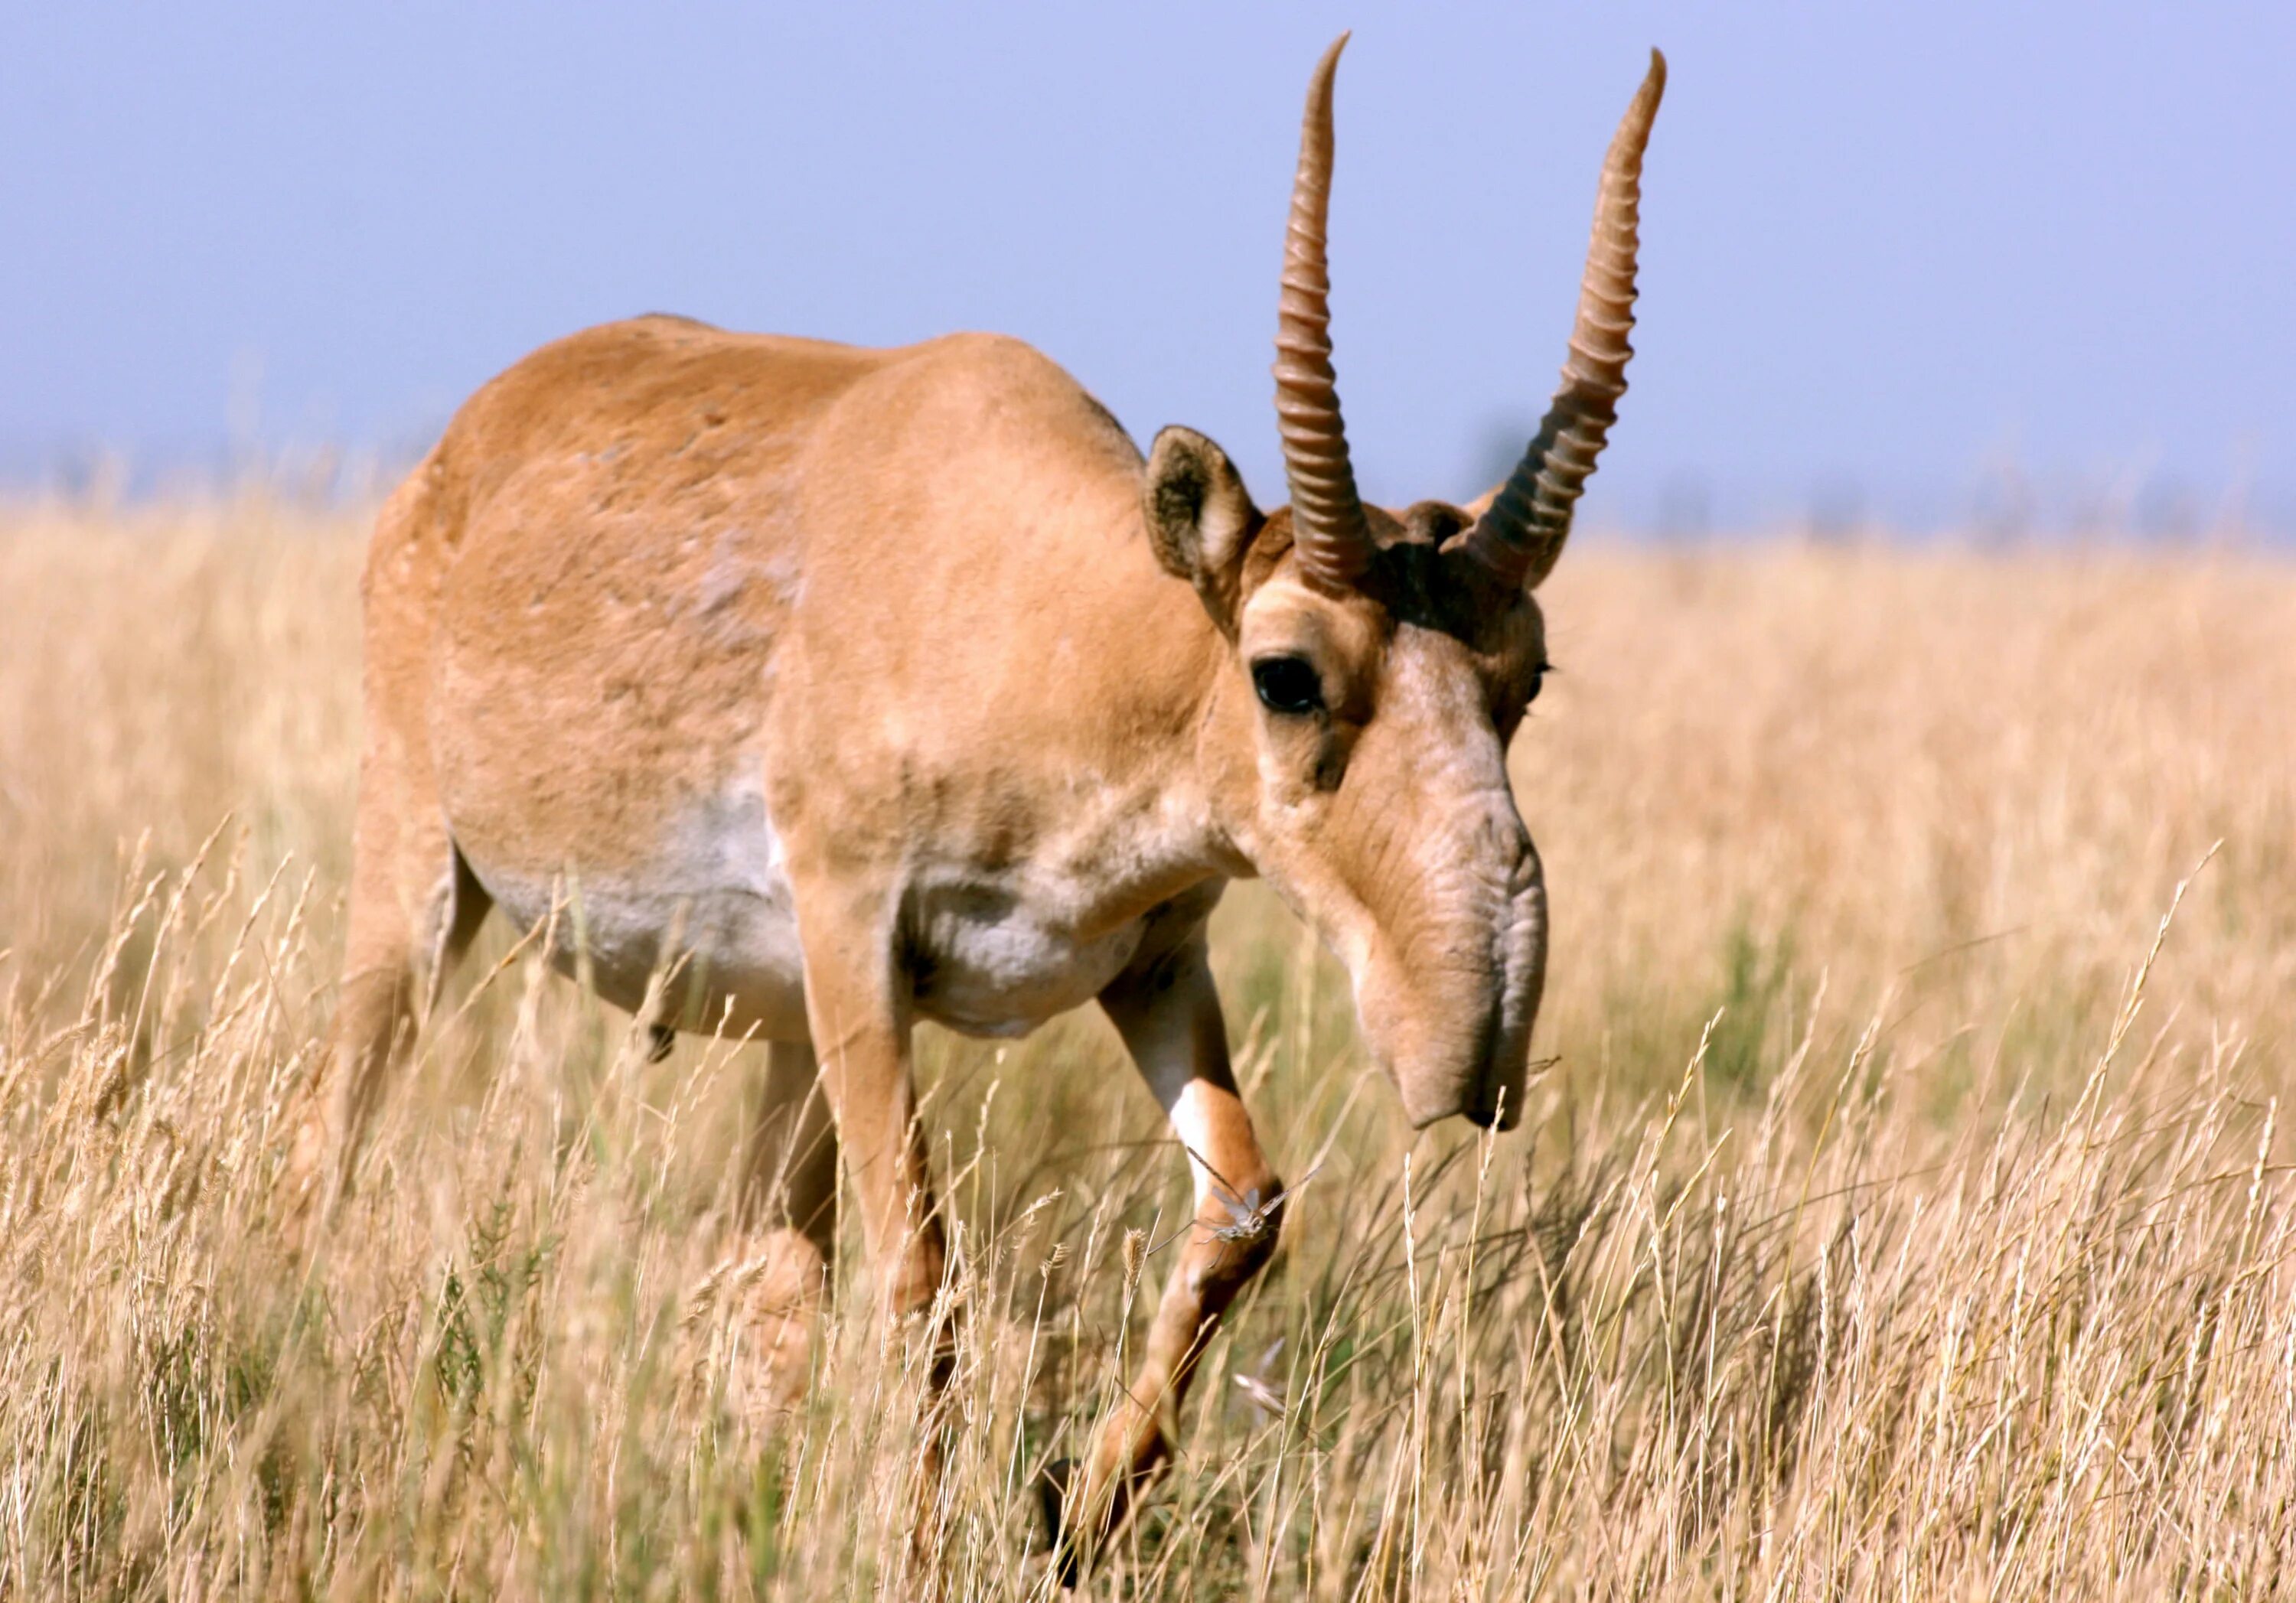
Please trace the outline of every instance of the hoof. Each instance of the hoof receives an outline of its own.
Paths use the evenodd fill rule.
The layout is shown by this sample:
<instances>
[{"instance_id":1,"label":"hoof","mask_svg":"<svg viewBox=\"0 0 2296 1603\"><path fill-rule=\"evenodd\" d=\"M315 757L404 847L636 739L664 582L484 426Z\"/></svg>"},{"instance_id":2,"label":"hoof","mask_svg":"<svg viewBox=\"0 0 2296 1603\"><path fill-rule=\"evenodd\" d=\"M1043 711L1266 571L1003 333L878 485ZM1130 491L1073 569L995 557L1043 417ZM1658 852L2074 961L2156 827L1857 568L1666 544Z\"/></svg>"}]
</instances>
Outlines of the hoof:
<instances>
[{"instance_id":1,"label":"hoof","mask_svg":"<svg viewBox=\"0 0 2296 1603\"><path fill-rule=\"evenodd\" d=\"M647 1026L649 1040L646 1059L650 1064L659 1064L667 1060L673 1051L676 1039L676 1032L671 1027L658 1023Z\"/></svg>"}]
</instances>

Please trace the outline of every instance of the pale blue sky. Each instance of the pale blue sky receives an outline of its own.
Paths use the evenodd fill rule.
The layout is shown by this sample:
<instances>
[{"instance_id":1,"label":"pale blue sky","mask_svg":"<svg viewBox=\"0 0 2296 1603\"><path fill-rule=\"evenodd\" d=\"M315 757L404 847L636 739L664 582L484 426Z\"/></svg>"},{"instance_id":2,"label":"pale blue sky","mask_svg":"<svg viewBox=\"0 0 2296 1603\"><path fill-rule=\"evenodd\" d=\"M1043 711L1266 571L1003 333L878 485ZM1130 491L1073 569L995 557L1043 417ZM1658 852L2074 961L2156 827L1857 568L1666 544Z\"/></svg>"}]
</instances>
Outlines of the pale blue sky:
<instances>
[{"instance_id":1,"label":"pale blue sky","mask_svg":"<svg viewBox=\"0 0 2296 1603\"><path fill-rule=\"evenodd\" d=\"M2296 4L1832 4L931 6L271 4L200 7L0 1L0 471L19 480L108 445L146 462L214 462L239 393L259 397L262 438L419 448L472 386L533 345L587 323L647 309L875 344L980 327L1026 336L1069 366L1141 437L1183 420L1223 440L1264 501L1281 499L1267 378L1282 217L1305 74L1332 33L1357 30L1341 79L1333 256L1339 364L1365 487L1386 500L1473 494L1499 428L1540 410L1562 348L1599 153L1654 43L1674 69L1646 178L1644 323L1626 416L1589 506L1597 519L1740 523L1822 507L1935 523L2000 504L2002 463L2030 475L2045 517L2086 501L2207 523L2243 486L2264 520L2296 527Z\"/></svg>"}]
</instances>

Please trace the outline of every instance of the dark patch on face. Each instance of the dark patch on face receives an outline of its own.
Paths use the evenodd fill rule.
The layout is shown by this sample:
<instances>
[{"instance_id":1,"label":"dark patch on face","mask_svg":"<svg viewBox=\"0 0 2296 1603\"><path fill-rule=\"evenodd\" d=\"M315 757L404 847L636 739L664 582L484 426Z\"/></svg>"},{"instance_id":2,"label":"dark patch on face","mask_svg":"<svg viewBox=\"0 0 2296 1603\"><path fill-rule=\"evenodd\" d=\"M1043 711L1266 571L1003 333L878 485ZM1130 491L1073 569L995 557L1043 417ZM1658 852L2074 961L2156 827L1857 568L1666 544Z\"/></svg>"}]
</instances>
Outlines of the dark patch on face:
<instances>
[{"instance_id":1,"label":"dark patch on face","mask_svg":"<svg viewBox=\"0 0 2296 1603\"><path fill-rule=\"evenodd\" d=\"M1375 517L1373 521L1379 551L1358 585L1365 595L1384 606L1398 624L1432 629L1455 637L1483 655L1504 648L1505 614L1522 601L1521 593L1495 594L1460 556L1456 543L1471 524L1464 511L1444 502L1422 502L1407 509L1400 518Z\"/></svg>"}]
</instances>

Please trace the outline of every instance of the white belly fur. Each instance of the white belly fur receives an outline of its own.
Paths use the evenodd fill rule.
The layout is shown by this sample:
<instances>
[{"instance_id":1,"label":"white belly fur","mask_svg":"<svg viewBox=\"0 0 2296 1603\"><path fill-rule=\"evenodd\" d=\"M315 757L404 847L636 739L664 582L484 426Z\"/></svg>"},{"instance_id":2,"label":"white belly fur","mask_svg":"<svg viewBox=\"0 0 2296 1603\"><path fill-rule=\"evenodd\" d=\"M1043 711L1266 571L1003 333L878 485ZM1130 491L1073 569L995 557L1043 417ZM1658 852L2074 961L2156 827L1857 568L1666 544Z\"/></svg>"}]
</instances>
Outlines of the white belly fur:
<instances>
[{"instance_id":1,"label":"white belly fur","mask_svg":"<svg viewBox=\"0 0 2296 1603\"><path fill-rule=\"evenodd\" d=\"M599 994L616 1005L636 1010L667 958L684 960L666 998L664 1018L685 1029L782 1040L807 1039L804 970L794 901L760 785L746 785L693 812L660 844L651 860L609 872L577 864L562 876L465 853L479 880L517 928L529 930L558 911L554 962L569 976L586 975ZM982 874L945 865L910 888L905 921L914 1003L921 1015L967 1034L1013 1037L1093 998L1129 963L1148 928L1144 918L1088 940L1071 936L1060 894L1029 894L1025 869Z\"/></svg>"},{"instance_id":2,"label":"white belly fur","mask_svg":"<svg viewBox=\"0 0 2296 1603\"><path fill-rule=\"evenodd\" d=\"M626 1010L641 1006L654 975L672 958L682 965L666 996L664 1018L684 1028L784 1040L806 1039L803 969L791 892L758 782L752 781L693 811L660 840L651 858L606 871L575 863L561 872L495 861L464 848L475 877L521 931L555 915L560 933L551 956L562 971L578 977L586 964L597 993Z\"/></svg>"}]
</instances>

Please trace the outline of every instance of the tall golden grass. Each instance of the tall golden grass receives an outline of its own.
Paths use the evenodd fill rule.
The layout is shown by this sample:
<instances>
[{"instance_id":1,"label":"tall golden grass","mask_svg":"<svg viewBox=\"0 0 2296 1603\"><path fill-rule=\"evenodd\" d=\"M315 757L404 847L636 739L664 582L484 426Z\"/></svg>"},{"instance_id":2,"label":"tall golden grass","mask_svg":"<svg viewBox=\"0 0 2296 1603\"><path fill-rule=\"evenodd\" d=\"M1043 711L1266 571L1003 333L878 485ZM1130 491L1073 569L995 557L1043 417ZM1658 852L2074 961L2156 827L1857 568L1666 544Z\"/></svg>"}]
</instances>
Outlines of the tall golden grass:
<instances>
[{"instance_id":1,"label":"tall golden grass","mask_svg":"<svg viewBox=\"0 0 2296 1603\"><path fill-rule=\"evenodd\" d=\"M1556 937L1529 1116L1516 1135L1409 1134L1350 1036L1345 984L1256 887L1232 894L1215 937L1249 1094L1282 1172L1305 1175L1276 1264L1230 1320L1184 1413L1184 1456L1085 1588L1103 1597L1384 1598L2263 1595L2296 1585L2296 1225L2283 1128L2296 1003L2296 570L2251 554L1803 548L1647 552L1584 537L1549 589L1555 675L1516 748L1518 790L1549 868ZM420 1597L1052 1595L1027 1487L1107 1409L1152 1292L1127 1272L1126 1236L1184 1216L1184 1167L1102 1023L1078 1017L1008 1050L931 1035L920 1054L964 1321L942 1503L921 1543L908 1493L921 1367L848 1288L797 1413L761 1424L741 1408L742 1256L726 1182L755 1055L692 1041L652 1066L627 1023L493 938L389 1105L358 1193L308 1262L285 1247L272 1198L291 1093L313 1072L333 980L357 727L356 579L364 521L251 495L142 511L19 504L0 518L0 1597Z\"/></svg>"}]
</instances>

